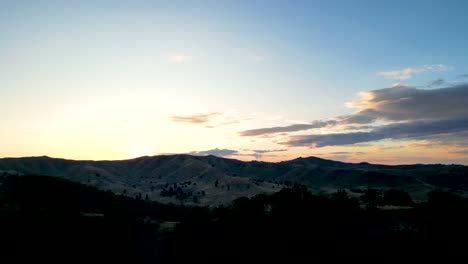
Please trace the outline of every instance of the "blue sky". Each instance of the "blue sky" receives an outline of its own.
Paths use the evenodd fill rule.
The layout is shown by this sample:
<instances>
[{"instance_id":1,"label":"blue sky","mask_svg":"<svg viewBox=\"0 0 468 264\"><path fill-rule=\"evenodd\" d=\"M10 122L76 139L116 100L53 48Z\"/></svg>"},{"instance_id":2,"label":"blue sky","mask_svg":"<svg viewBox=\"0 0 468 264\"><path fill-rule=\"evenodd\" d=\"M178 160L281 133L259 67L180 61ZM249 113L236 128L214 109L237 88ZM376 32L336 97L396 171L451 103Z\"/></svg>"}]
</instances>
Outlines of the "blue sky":
<instances>
[{"instance_id":1,"label":"blue sky","mask_svg":"<svg viewBox=\"0 0 468 264\"><path fill-rule=\"evenodd\" d=\"M462 124L452 131L405 135L395 138L381 135L363 143L348 139L355 133L384 131L400 122L426 122L460 124L451 119L464 117L464 111L459 116L446 109L458 106L457 101L465 95L468 69L466 44L468 40L467 1L78 1L0 1L0 96L3 100L0 110L5 118L0 127L0 156L20 156L45 155L85 159L113 159L164 153L204 153L211 150L218 154L225 149L229 157L245 159L282 160L299 156L313 155L349 161L371 161L383 163L408 163L415 162L468 163L466 140ZM252 136L243 136L245 131L313 123L311 128ZM453 98L441 101L447 105L431 116L416 114L427 105L419 99L422 93L426 99ZM344 126L343 118L365 110L369 122L352 128ZM403 94L404 98L393 98L397 103L406 98L423 108L419 109L389 103L383 108L380 99L390 95ZM322 146L322 139L330 134L346 134L346 143ZM297 137L312 136L313 142L298 146ZM397 117L392 107L409 110L398 114L414 119ZM341 122L317 126L317 122L331 119ZM391 88L383 97L380 89ZM441 90L441 93L425 93L430 90ZM376 100L362 97L363 92Z\"/></svg>"}]
</instances>

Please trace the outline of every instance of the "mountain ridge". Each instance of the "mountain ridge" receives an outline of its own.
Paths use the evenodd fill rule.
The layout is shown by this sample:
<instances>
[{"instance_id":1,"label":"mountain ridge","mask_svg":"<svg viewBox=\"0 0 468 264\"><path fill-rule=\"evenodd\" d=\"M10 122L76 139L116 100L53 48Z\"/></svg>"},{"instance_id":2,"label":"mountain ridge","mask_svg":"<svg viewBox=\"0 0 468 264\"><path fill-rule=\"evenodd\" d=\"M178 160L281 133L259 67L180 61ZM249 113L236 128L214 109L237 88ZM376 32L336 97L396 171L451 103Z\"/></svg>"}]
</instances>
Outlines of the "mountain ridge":
<instances>
[{"instance_id":1,"label":"mountain ridge","mask_svg":"<svg viewBox=\"0 0 468 264\"><path fill-rule=\"evenodd\" d=\"M439 188L453 189L464 193L468 191L468 167L460 165L425 164L403 165L389 165L362 163L348 163L313 157L302 157L282 162L243 161L213 156L196 156L185 154L146 156L123 160L73 160L43 156L0 159L0 173L34 174L56 176L94 186L98 188L129 196L142 197L163 202L211 205L224 204L242 196L250 197L257 194L275 192L282 188L296 184L301 184L318 193L329 193L341 189L350 191L368 188L376 188L384 190L392 188L408 191L416 201L424 199L427 192Z\"/></svg>"}]
</instances>

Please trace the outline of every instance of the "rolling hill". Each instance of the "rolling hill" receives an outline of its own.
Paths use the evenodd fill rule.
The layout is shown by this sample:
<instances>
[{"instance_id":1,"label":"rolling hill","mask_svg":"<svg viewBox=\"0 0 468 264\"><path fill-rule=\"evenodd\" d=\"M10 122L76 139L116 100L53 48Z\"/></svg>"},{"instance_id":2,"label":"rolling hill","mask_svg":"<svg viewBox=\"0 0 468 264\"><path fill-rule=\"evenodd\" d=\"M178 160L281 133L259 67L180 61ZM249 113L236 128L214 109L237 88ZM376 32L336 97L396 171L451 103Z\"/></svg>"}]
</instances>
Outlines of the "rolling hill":
<instances>
[{"instance_id":1,"label":"rolling hill","mask_svg":"<svg viewBox=\"0 0 468 264\"><path fill-rule=\"evenodd\" d=\"M110 190L115 193L145 199L176 203L209 205L214 206L226 203L243 196L250 197L260 193L273 193L286 186L301 184L318 193L330 193L340 189L348 190L353 195L360 195L360 191L366 188L401 189L409 192L414 200L424 200L428 191L441 188L468 194L468 167L460 165L404 165L390 166L365 163L347 163L311 157L302 158L276 163L253 161L248 162L211 156L171 155L162 155L158 156L147 156L129 160L103 161L70 160L46 157L4 158L0 160L0 174L34 174L56 176L93 186L103 190Z\"/></svg>"}]
</instances>

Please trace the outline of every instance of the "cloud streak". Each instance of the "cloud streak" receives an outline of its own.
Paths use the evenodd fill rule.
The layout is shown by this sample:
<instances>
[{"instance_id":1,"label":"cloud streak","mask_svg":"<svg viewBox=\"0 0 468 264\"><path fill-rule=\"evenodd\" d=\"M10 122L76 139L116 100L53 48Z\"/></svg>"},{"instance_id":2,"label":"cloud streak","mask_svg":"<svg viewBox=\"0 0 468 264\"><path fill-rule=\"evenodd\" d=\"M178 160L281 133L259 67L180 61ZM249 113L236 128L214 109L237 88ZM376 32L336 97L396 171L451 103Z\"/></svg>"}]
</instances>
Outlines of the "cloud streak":
<instances>
[{"instance_id":1,"label":"cloud streak","mask_svg":"<svg viewBox=\"0 0 468 264\"><path fill-rule=\"evenodd\" d=\"M289 150L285 148L283 149L243 149L243 151L252 152L252 154L244 154L247 156L252 156L256 158L257 159L259 159L265 156L270 153L280 152L284 152Z\"/></svg>"},{"instance_id":2,"label":"cloud streak","mask_svg":"<svg viewBox=\"0 0 468 264\"><path fill-rule=\"evenodd\" d=\"M289 132L293 132L312 129L325 127L327 126L336 124L336 121L332 120L328 120L330 121L315 121L309 124L295 124L287 126L279 127L275 127L265 128L246 130L239 133L242 136L259 136L278 133Z\"/></svg>"},{"instance_id":3,"label":"cloud streak","mask_svg":"<svg viewBox=\"0 0 468 264\"><path fill-rule=\"evenodd\" d=\"M192 151L187 154L198 156L205 156L212 155L221 157L234 155L238 153L238 151L237 150L227 149L220 149L216 148L214 149L202 151Z\"/></svg>"},{"instance_id":4,"label":"cloud streak","mask_svg":"<svg viewBox=\"0 0 468 264\"><path fill-rule=\"evenodd\" d=\"M174 122L182 122L196 124L204 123L208 122L213 118L218 117L216 116L220 116L223 114L216 112L212 113L204 114L197 114L189 116L173 116L169 118Z\"/></svg>"},{"instance_id":5,"label":"cloud streak","mask_svg":"<svg viewBox=\"0 0 468 264\"><path fill-rule=\"evenodd\" d=\"M344 145L387 139L411 139L450 133L456 133L468 130L468 118L456 118L458 119L440 120L432 120L390 124L378 127L371 131L367 132L357 132L343 133L325 134L311 135L291 136L288 140L279 143L291 147L306 146L314 148L317 147Z\"/></svg>"},{"instance_id":6,"label":"cloud streak","mask_svg":"<svg viewBox=\"0 0 468 264\"><path fill-rule=\"evenodd\" d=\"M446 85L447 84L445 80L441 78L434 80L429 83L428 86L429 87L438 87L444 85Z\"/></svg>"},{"instance_id":7,"label":"cloud streak","mask_svg":"<svg viewBox=\"0 0 468 264\"><path fill-rule=\"evenodd\" d=\"M427 72L440 72L449 70L452 67L445 65L441 64L437 64L435 65L425 65L421 67L416 68L412 68L410 67L398 70L382 71L377 73L378 76L381 76L385 78L385 79L402 80L410 79L414 74L417 74Z\"/></svg>"}]
</instances>

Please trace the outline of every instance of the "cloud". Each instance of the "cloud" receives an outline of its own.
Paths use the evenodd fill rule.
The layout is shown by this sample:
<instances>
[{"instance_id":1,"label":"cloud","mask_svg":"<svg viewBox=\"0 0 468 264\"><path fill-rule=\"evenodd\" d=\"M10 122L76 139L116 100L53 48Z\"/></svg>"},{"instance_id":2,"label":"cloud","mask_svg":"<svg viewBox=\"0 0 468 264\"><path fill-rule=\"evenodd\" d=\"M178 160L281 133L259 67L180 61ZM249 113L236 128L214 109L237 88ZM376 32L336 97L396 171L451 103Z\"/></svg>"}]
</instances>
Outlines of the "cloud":
<instances>
[{"instance_id":1,"label":"cloud","mask_svg":"<svg viewBox=\"0 0 468 264\"><path fill-rule=\"evenodd\" d=\"M353 120L360 119L365 121L366 117L368 120L399 121L425 119L436 119L468 116L468 84L462 84L451 87L427 90L406 86L401 86L364 92L361 95L361 100L354 102L347 103L348 107L360 109L358 113L348 117L348 120Z\"/></svg>"},{"instance_id":2,"label":"cloud","mask_svg":"<svg viewBox=\"0 0 468 264\"><path fill-rule=\"evenodd\" d=\"M466 156L464 155L468 156L468 149L463 149L465 150L452 151L448 153L456 154L460 154Z\"/></svg>"},{"instance_id":3,"label":"cloud","mask_svg":"<svg viewBox=\"0 0 468 264\"><path fill-rule=\"evenodd\" d=\"M460 74L462 75L458 75L457 78L468 78L468 74Z\"/></svg>"},{"instance_id":4,"label":"cloud","mask_svg":"<svg viewBox=\"0 0 468 264\"><path fill-rule=\"evenodd\" d=\"M190 61L192 57L188 55L180 54L176 54L178 55L173 55L169 57L169 61L175 63L182 63Z\"/></svg>"},{"instance_id":5,"label":"cloud","mask_svg":"<svg viewBox=\"0 0 468 264\"><path fill-rule=\"evenodd\" d=\"M378 72L377 75L380 76L384 77L386 79L404 80L409 79L415 74L427 72L439 72L446 71L452 68L452 67L441 64L436 64L438 65L425 65L421 67L417 68L406 68L398 70L394 70Z\"/></svg>"},{"instance_id":6,"label":"cloud","mask_svg":"<svg viewBox=\"0 0 468 264\"><path fill-rule=\"evenodd\" d=\"M274 155L266 155L269 153L280 152L284 152L289 150L287 149L268 149L264 150L260 149L242 149L243 151L252 152L254 153L249 154L243 154L241 155L248 156L252 156L256 158L257 159L259 159L265 156L276 156Z\"/></svg>"},{"instance_id":7,"label":"cloud","mask_svg":"<svg viewBox=\"0 0 468 264\"><path fill-rule=\"evenodd\" d=\"M350 152L344 151L346 152L341 151L339 152L330 152L326 154L335 155L347 155L345 156L352 155L362 155L366 153L362 152Z\"/></svg>"},{"instance_id":8,"label":"cloud","mask_svg":"<svg viewBox=\"0 0 468 264\"><path fill-rule=\"evenodd\" d=\"M441 146L447 147L464 148L468 148L468 131L465 131L456 133L449 134L445 134L434 136L423 138L424 140L429 141L425 143L427 147L427 145L440 147Z\"/></svg>"},{"instance_id":9,"label":"cloud","mask_svg":"<svg viewBox=\"0 0 468 264\"><path fill-rule=\"evenodd\" d=\"M321 120L313 121L307 124L295 124L287 126L261 128L242 131L238 134L242 136L267 136L272 134L288 132L294 132L326 127L353 125L347 127L353 130L366 130L372 128L368 125L380 120L385 122L398 121L403 121L427 119L437 119L468 116L468 84L462 84L451 87L427 90L401 85L383 89L368 91L360 93L361 99L357 101L347 103L346 106L359 110L351 115L335 117L327 120Z\"/></svg>"},{"instance_id":10,"label":"cloud","mask_svg":"<svg viewBox=\"0 0 468 264\"><path fill-rule=\"evenodd\" d=\"M263 154L263 153L280 152L288 151L288 149L274 149L260 150L244 149L246 151L251 151L251 152Z\"/></svg>"},{"instance_id":11,"label":"cloud","mask_svg":"<svg viewBox=\"0 0 468 264\"><path fill-rule=\"evenodd\" d=\"M373 130L368 132L356 132L344 133L322 134L309 135L291 136L285 141L279 143L290 147L307 146L315 148L319 147L354 144L356 143L367 142L385 139L411 139L442 134L455 133L464 131L468 131L468 117L462 117L464 118L459 118L444 120L429 120L389 124L377 127Z\"/></svg>"},{"instance_id":12,"label":"cloud","mask_svg":"<svg viewBox=\"0 0 468 264\"><path fill-rule=\"evenodd\" d=\"M367 91L360 93L361 99L345 104L349 107L357 110L354 114L313 121L308 124L297 124L281 127L259 128L240 132L241 136L268 137L276 133L286 134L278 141L277 137L274 142L290 147L318 147L360 144L382 140L423 140L441 146L451 146L455 148L468 145L468 87L466 83L435 89L422 89L410 86L400 85L389 88ZM304 135L290 135L291 132L304 131L315 128L322 128L327 127L331 132L320 134L304 132Z\"/></svg>"},{"instance_id":13,"label":"cloud","mask_svg":"<svg viewBox=\"0 0 468 264\"><path fill-rule=\"evenodd\" d=\"M237 150L225 149L220 149L216 148L214 149L203 151L192 151L187 154L198 156L205 156L212 155L221 157L235 155L239 152Z\"/></svg>"},{"instance_id":14,"label":"cloud","mask_svg":"<svg viewBox=\"0 0 468 264\"><path fill-rule=\"evenodd\" d=\"M231 121L220 123L221 125L225 125L236 124L241 123L239 121L235 120L236 121Z\"/></svg>"},{"instance_id":15,"label":"cloud","mask_svg":"<svg viewBox=\"0 0 468 264\"><path fill-rule=\"evenodd\" d=\"M183 122L195 124L204 123L208 122L213 118L219 116L220 116L223 114L216 112L212 113L204 114L197 114L189 116L174 116L170 117L171 120L175 122Z\"/></svg>"},{"instance_id":16,"label":"cloud","mask_svg":"<svg viewBox=\"0 0 468 264\"><path fill-rule=\"evenodd\" d=\"M377 119L379 114L376 110L372 109L364 109L352 115L338 117L338 121L339 119L341 124L367 124L371 123Z\"/></svg>"},{"instance_id":17,"label":"cloud","mask_svg":"<svg viewBox=\"0 0 468 264\"><path fill-rule=\"evenodd\" d=\"M434 80L429 83L428 86L429 87L438 87L444 85L446 85L447 84L445 80L441 78Z\"/></svg>"},{"instance_id":18,"label":"cloud","mask_svg":"<svg viewBox=\"0 0 468 264\"><path fill-rule=\"evenodd\" d=\"M265 128L246 130L239 133L242 136L260 136L284 132L292 132L317 128L320 128L335 124L337 121L333 120L329 120L327 121L315 121L308 124L295 124L287 126L279 127L275 127Z\"/></svg>"}]
</instances>

